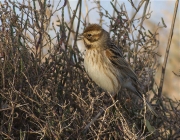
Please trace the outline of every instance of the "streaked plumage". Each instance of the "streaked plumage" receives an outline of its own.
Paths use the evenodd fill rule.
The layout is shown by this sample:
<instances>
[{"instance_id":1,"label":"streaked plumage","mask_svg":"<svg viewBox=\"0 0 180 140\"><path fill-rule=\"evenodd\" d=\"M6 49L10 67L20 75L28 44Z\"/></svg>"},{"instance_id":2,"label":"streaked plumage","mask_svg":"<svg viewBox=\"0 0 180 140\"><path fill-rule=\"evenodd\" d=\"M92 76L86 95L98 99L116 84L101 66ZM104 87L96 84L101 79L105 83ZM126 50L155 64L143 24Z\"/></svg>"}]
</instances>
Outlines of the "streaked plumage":
<instances>
[{"instance_id":1,"label":"streaked plumage","mask_svg":"<svg viewBox=\"0 0 180 140\"><path fill-rule=\"evenodd\" d=\"M143 99L143 95L139 91L137 87L139 83L136 75L131 68L128 63L124 59L120 49L114 44L111 42L110 38L109 33L96 24L90 24L84 31L82 35L83 35L83 39L86 47L86 51L84 60L84 64L86 71L88 74L96 84L105 90L111 93L118 93L122 87L126 88L131 91L137 95L142 99ZM157 116L156 114L148 102L147 101L147 105L150 110L153 114Z\"/></svg>"}]
</instances>

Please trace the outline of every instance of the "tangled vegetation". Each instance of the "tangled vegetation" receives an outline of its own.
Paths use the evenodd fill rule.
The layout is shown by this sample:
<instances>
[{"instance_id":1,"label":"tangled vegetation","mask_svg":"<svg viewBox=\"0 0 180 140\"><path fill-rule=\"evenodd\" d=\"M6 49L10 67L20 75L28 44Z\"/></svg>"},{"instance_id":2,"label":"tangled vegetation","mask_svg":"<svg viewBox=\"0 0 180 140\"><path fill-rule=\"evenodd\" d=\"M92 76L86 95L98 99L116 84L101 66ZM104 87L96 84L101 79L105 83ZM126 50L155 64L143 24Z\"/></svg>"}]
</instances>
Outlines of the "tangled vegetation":
<instances>
[{"instance_id":1,"label":"tangled vegetation","mask_svg":"<svg viewBox=\"0 0 180 140\"><path fill-rule=\"evenodd\" d=\"M85 19L81 17L82 0L77 1L76 9L72 11L68 0L58 3L57 7L47 1L39 1L32 0L32 4L28 1L18 2L8 1L0 4L0 105L0 115L1 119L0 126L0 139L18 139L22 140L39 139L58 139L131 139L176 139L180 138L180 113L179 102L175 102L161 95L162 91L159 86L155 83L154 76L157 69L157 61L159 56L157 49L159 44L158 39L158 29L164 27L166 23L162 23L157 26L155 32L151 32L148 28L144 27L144 21L152 14L148 8L149 1L140 0L138 7L135 7L132 1L129 1L135 10L131 19L124 4L117 4L117 1L110 3L114 10L114 15L110 15L100 4L100 2L96 2L98 11L100 15L99 24L104 26L103 18L108 18L110 21L110 31L112 39L121 49L126 59L138 75L141 85L142 92L149 96L150 92L153 96L150 100L150 102L159 116L158 118L152 115L140 99L124 89L114 98L100 88L89 78L84 69L83 64L83 57L78 48L78 36L80 29L88 25L87 19L89 10ZM141 18L136 17L139 10L144 7L144 11ZM65 10L68 10L70 22L65 22ZM60 15L55 23L53 20L53 15L58 12Z\"/></svg>"}]
</instances>

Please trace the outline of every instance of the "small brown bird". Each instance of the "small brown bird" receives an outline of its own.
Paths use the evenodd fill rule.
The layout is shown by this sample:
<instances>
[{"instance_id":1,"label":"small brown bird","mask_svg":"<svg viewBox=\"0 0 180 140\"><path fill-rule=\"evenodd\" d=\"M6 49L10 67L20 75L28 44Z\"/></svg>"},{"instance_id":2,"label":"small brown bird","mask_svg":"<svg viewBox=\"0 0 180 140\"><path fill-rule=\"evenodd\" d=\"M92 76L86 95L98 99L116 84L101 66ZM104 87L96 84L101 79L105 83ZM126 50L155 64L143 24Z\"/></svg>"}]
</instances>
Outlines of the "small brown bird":
<instances>
[{"instance_id":1,"label":"small brown bird","mask_svg":"<svg viewBox=\"0 0 180 140\"><path fill-rule=\"evenodd\" d=\"M131 91L137 95L142 99L143 99L142 93L138 90L138 83L139 85L138 79L136 75L129 65L124 59L120 49L115 44L111 42L109 33L102 28L102 27L97 24L92 24L85 28L85 29L82 35L86 49L84 61L85 70L95 83L103 89L111 93L117 93L120 91L121 87L125 88ZM149 103L146 100L146 103L149 109L153 114L157 116L157 115Z\"/></svg>"}]
</instances>

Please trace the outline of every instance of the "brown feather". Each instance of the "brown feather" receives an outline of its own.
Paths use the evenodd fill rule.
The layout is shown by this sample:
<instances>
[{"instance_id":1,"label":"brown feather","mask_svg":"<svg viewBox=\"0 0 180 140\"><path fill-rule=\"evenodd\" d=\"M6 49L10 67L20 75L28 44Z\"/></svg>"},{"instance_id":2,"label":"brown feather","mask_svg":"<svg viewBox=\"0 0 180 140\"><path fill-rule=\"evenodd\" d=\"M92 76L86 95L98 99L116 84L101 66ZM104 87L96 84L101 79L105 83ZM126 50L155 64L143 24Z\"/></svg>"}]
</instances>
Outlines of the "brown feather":
<instances>
[{"instance_id":1,"label":"brown feather","mask_svg":"<svg viewBox=\"0 0 180 140\"><path fill-rule=\"evenodd\" d=\"M84 33L92 31L98 31L102 30L101 26L100 26L97 24L93 24L89 25L89 26L85 28Z\"/></svg>"}]
</instances>

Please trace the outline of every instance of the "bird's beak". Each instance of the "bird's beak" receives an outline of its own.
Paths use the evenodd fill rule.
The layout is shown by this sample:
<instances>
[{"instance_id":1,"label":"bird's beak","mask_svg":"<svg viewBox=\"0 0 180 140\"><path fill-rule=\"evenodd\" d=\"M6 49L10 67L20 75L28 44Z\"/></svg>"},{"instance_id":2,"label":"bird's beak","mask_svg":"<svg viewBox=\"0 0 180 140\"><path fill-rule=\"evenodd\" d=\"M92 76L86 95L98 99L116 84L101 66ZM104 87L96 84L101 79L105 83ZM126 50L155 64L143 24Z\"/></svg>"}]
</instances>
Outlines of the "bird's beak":
<instances>
[{"instance_id":1,"label":"bird's beak","mask_svg":"<svg viewBox=\"0 0 180 140\"><path fill-rule=\"evenodd\" d=\"M77 40L82 40L84 37L83 33L81 34L79 34Z\"/></svg>"}]
</instances>

